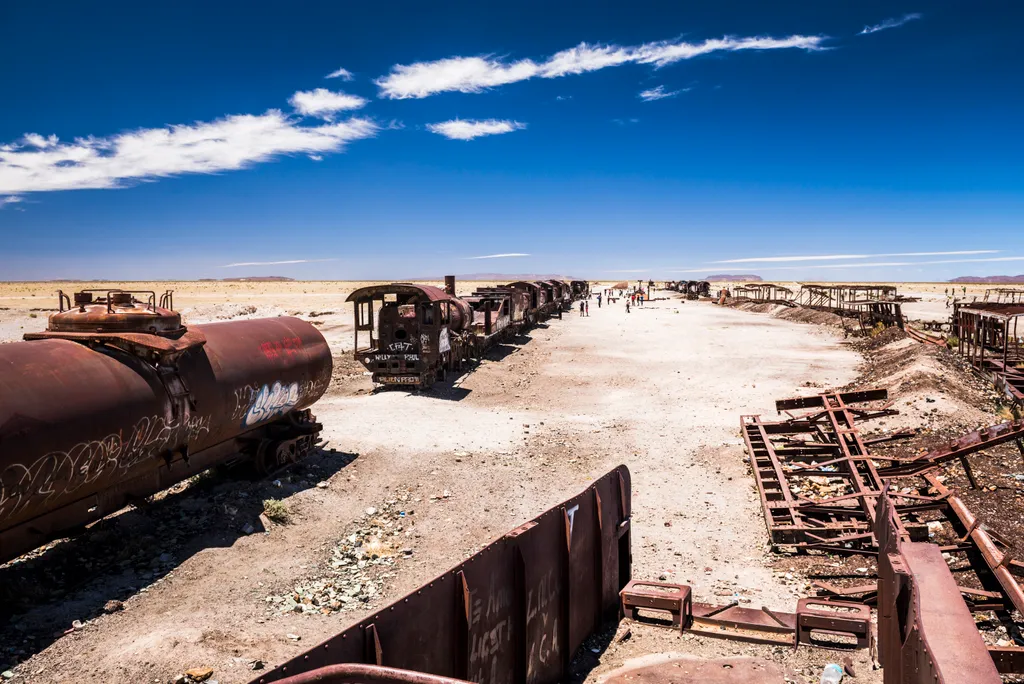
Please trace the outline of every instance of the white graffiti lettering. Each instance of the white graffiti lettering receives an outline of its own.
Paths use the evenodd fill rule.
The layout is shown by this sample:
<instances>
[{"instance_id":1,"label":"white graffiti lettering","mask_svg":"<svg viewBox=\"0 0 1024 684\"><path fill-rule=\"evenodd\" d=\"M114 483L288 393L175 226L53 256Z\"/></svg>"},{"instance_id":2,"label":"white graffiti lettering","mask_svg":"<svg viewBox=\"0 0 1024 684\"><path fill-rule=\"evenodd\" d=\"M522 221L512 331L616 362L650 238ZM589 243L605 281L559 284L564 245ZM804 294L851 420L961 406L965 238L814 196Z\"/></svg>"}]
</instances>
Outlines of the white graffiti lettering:
<instances>
[{"instance_id":1,"label":"white graffiti lettering","mask_svg":"<svg viewBox=\"0 0 1024 684\"><path fill-rule=\"evenodd\" d=\"M243 423L244 427L250 427L256 424L285 414L297 405L299 398L299 390L298 383L294 382L288 385L283 385L276 381L272 386L264 385L257 393L253 402L246 412Z\"/></svg>"},{"instance_id":2,"label":"white graffiti lettering","mask_svg":"<svg viewBox=\"0 0 1024 684\"><path fill-rule=\"evenodd\" d=\"M410 351L414 348L414 344L411 342L393 342L388 345L388 350L394 352L406 352Z\"/></svg>"},{"instance_id":3,"label":"white graffiti lettering","mask_svg":"<svg viewBox=\"0 0 1024 684\"><path fill-rule=\"evenodd\" d=\"M67 495L116 471L123 473L145 460L163 455L170 450L193 442L210 430L210 416L193 416L181 423L168 423L164 417L150 416L139 420L127 433L120 431L96 440L81 442L64 451L52 451L29 464L13 463L0 472L0 520L11 518L31 506L42 505L45 501Z\"/></svg>"}]
</instances>

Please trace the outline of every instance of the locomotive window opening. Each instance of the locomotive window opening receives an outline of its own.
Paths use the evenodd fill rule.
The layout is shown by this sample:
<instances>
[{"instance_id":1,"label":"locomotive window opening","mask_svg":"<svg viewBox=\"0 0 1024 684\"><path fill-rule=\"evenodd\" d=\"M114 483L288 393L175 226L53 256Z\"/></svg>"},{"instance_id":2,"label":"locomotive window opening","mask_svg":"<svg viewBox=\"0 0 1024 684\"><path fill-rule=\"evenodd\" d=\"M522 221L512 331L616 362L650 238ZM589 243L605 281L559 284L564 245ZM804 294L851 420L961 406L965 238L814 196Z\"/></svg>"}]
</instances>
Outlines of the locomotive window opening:
<instances>
[{"instance_id":1,"label":"locomotive window opening","mask_svg":"<svg viewBox=\"0 0 1024 684\"><path fill-rule=\"evenodd\" d=\"M415 319L415 306L411 304L398 306L398 314L400 318L408 318Z\"/></svg>"},{"instance_id":2,"label":"locomotive window opening","mask_svg":"<svg viewBox=\"0 0 1024 684\"><path fill-rule=\"evenodd\" d=\"M421 310L422 312L422 323L425 325L434 325L434 312L433 307L431 303L424 303Z\"/></svg>"}]
</instances>

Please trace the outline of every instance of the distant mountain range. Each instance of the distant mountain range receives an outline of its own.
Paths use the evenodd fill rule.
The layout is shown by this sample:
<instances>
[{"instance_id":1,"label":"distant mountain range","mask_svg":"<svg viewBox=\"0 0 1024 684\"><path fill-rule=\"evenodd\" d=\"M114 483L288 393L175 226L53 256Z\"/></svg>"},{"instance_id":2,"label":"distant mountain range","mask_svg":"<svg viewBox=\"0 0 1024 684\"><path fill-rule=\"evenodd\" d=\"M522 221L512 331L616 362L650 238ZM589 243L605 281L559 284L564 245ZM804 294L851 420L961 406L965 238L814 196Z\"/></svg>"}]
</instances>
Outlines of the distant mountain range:
<instances>
[{"instance_id":1,"label":"distant mountain range","mask_svg":"<svg viewBox=\"0 0 1024 684\"><path fill-rule=\"evenodd\" d=\"M762 282L763 280L760 276L751 274L729 275L731 274L712 274L703 279L709 282L715 281L744 282Z\"/></svg>"},{"instance_id":2,"label":"distant mountain range","mask_svg":"<svg viewBox=\"0 0 1024 684\"><path fill-rule=\"evenodd\" d=\"M955 283L1024 283L1024 274L1013 276L1002 275L986 276L979 277L975 276L963 276L952 279L948 282Z\"/></svg>"}]
</instances>

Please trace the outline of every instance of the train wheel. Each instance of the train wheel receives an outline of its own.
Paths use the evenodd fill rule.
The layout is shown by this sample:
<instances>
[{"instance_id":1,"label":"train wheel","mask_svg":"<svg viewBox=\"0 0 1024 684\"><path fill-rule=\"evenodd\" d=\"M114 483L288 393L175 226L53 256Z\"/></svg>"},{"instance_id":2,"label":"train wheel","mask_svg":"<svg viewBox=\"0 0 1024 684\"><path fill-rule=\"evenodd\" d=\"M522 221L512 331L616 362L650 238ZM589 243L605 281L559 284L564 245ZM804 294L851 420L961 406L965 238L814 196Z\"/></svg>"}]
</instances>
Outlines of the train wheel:
<instances>
[{"instance_id":1,"label":"train wheel","mask_svg":"<svg viewBox=\"0 0 1024 684\"><path fill-rule=\"evenodd\" d=\"M284 466L297 460L298 453L295 441L291 440L287 441L262 440L258 446L255 461L255 466L258 473L263 476L269 475Z\"/></svg>"}]
</instances>

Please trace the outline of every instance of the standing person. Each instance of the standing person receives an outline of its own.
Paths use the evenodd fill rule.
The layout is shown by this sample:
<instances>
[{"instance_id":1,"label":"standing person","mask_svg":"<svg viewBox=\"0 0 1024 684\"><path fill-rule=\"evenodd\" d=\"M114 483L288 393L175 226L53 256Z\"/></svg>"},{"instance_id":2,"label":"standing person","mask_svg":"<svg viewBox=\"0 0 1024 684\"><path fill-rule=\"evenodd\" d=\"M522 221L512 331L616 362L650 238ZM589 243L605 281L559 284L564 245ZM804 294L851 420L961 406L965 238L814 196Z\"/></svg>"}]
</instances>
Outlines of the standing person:
<instances>
[{"instance_id":1,"label":"standing person","mask_svg":"<svg viewBox=\"0 0 1024 684\"><path fill-rule=\"evenodd\" d=\"M585 303L585 314L588 318L589 317L589 301Z\"/></svg>"},{"instance_id":2,"label":"standing person","mask_svg":"<svg viewBox=\"0 0 1024 684\"><path fill-rule=\"evenodd\" d=\"M585 301L581 301L579 307L580 317L584 316L585 305Z\"/></svg>"},{"instance_id":3,"label":"standing person","mask_svg":"<svg viewBox=\"0 0 1024 684\"><path fill-rule=\"evenodd\" d=\"M628 300L627 299L625 303L626 313L629 313L630 311L630 301Z\"/></svg>"},{"instance_id":4,"label":"standing person","mask_svg":"<svg viewBox=\"0 0 1024 684\"><path fill-rule=\"evenodd\" d=\"M601 308L601 303L602 297L600 293L597 296L597 303L599 308Z\"/></svg>"}]
</instances>

